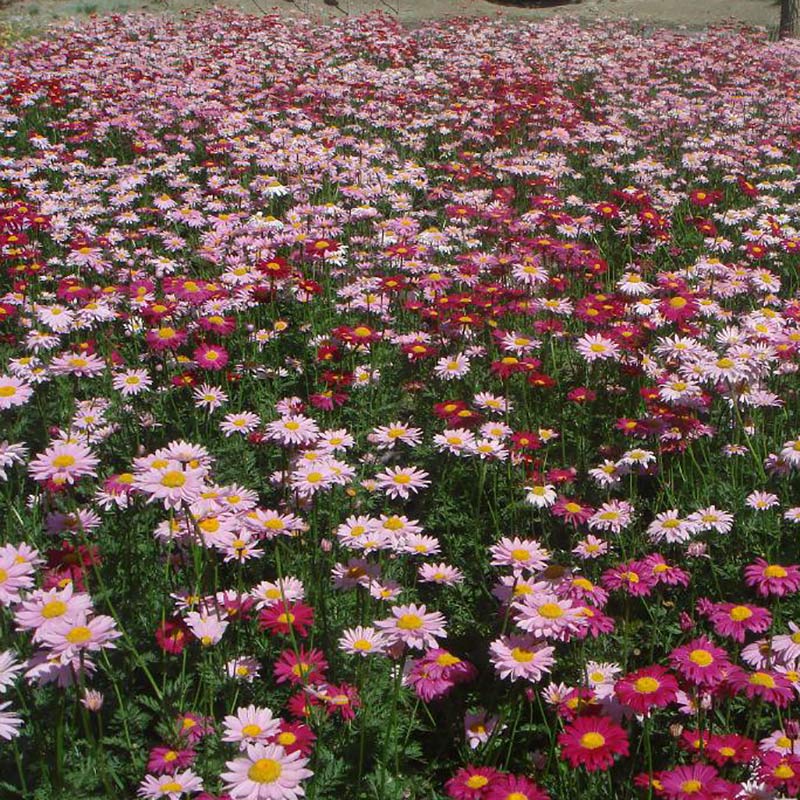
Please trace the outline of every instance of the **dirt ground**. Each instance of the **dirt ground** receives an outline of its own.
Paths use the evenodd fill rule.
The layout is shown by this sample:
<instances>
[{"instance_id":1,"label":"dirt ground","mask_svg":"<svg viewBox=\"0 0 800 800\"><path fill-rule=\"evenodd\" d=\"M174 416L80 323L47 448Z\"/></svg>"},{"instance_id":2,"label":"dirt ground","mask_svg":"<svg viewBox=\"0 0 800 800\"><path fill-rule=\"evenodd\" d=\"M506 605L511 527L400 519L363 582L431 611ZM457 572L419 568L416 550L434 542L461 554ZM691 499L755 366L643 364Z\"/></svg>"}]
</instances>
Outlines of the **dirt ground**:
<instances>
[{"instance_id":1,"label":"dirt ground","mask_svg":"<svg viewBox=\"0 0 800 800\"><path fill-rule=\"evenodd\" d=\"M541 19L556 15L568 15L583 19L603 18L637 20L647 25L684 26L695 29L727 21L734 21L770 29L776 27L779 15L778 0L538 0L516 5L508 1L490 2L486 0L223 0L222 4L238 8L251 13L279 13L283 15L305 14L322 20L379 10L398 18L405 23L412 24L431 19L457 15L490 16L503 15L509 18ZM209 7L213 4L204 0L0 0L0 18L17 27L40 28L65 17L144 10L152 12L175 12L188 7Z\"/></svg>"}]
</instances>

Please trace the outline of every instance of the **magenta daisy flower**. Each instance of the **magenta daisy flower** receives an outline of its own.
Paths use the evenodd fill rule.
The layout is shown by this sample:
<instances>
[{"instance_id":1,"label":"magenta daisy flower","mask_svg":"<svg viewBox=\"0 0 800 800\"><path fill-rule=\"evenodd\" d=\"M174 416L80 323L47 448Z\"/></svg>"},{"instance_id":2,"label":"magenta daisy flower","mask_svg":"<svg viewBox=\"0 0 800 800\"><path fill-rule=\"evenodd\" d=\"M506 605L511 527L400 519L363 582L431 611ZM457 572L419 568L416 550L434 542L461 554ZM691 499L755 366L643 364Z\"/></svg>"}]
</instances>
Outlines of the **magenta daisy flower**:
<instances>
[{"instance_id":1,"label":"magenta daisy flower","mask_svg":"<svg viewBox=\"0 0 800 800\"><path fill-rule=\"evenodd\" d=\"M757 558L754 563L746 567L744 571L746 585L754 587L759 595L766 597L772 595L780 597L797 592L800 587L800 568L794 565L786 566L775 564L770 564L762 558Z\"/></svg>"},{"instance_id":2,"label":"magenta daisy flower","mask_svg":"<svg viewBox=\"0 0 800 800\"><path fill-rule=\"evenodd\" d=\"M732 665L725 650L716 646L705 637L700 637L684 645L674 649L671 654L670 658L671 666L686 680L698 687L713 687L722 682Z\"/></svg>"},{"instance_id":3,"label":"magenta daisy flower","mask_svg":"<svg viewBox=\"0 0 800 800\"><path fill-rule=\"evenodd\" d=\"M772 622L772 617L769 611L758 606L747 604L719 603L714 605L709 617L710 621L714 628L715 633L721 636L728 636L738 642L744 642L747 632L761 633L767 630Z\"/></svg>"},{"instance_id":4,"label":"magenta daisy flower","mask_svg":"<svg viewBox=\"0 0 800 800\"><path fill-rule=\"evenodd\" d=\"M448 796L456 800L484 800L492 784L498 777L500 773L492 767L476 767L470 765L460 770L450 779L445 783L445 790Z\"/></svg>"},{"instance_id":5,"label":"magenta daisy flower","mask_svg":"<svg viewBox=\"0 0 800 800\"><path fill-rule=\"evenodd\" d=\"M504 775L491 785L486 796L486 800L549 800L548 794L532 781L524 776Z\"/></svg>"},{"instance_id":6,"label":"magenta daisy flower","mask_svg":"<svg viewBox=\"0 0 800 800\"><path fill-rule=\"evenodd\" d=\"M288 754L281 745L257 743L246 747L246 756L226 763L227 771L222 773L221 777L225 782L225 789L233 800L297 800L305 795L301 782L314 774L306 766L309 761L298 752Z\"/></svg>"},{"instance_id":7,"label":"magenta daisy flower","mask_svg":"<svg viewBox=\"0 0 800 800\"><path fill-rule=\"evenodd\" d=\"M203 369L215 371L223 369L228 364L229 358L228 353L225 348L218 345L214 345L202 344L193 351L193 358L196 364Z\"/></svg>"},{"instance_id":8,"label":"magenta daisy flower","mask_svg":"<svg viewBox=\"0 0 800 800\"><path fill-rule=\"evenodd\" d=\"M672 800L723 800L738 796L740 788L738 784L733 784L720 778L715 768L704 764L694 764L681 767L659 773L659 781L662 787L662 795Z\"/></svg>"}]
</instances>

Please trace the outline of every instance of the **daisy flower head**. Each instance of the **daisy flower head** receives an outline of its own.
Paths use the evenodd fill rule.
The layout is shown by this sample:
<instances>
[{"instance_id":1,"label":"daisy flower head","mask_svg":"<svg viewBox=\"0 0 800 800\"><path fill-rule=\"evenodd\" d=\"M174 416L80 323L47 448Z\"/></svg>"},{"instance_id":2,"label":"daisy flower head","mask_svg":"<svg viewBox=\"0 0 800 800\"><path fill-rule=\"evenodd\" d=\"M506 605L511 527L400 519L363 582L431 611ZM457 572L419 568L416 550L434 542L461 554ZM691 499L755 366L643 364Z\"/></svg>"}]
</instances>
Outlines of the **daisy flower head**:
<instances>
[{"instance_id":1,"label":"daisy flower head","mask_svg":"<svg viewBox=\"0 0 800 800\"><path fill-rule=\"evenodd\" d=\"M34 480L41 482L51 481L57 484L71 484L82 477L87 476L96 476L95 468L98 464L99 460L86 445L75 442L56 442L29 463L29 471Z\"/></svg>"},{"instance_id":2,"label":"daisy flower head","mask_svg":"<svg viewBox=\"0 0 800 800\"><path fill-rule=\"evenodd\" d=\"M744 571L746 585L753 587L760 596L764 597L773 596L782 597L786 595L796 593L800 587L800 567L793 565L786 565L770 564L762 558L757 558L754 563L746 567Z\"/></svg>"},{"instance_id":3,"label":"daisy flower head","mask_svg":"<svg viewBox=\"0 0 800 800\"><path fill-rule=\"evenodd\" d=\"M225 717L223 721L224 733L222 740L226 742L238 743L241 750L245 750L248 744L259 742L267 742L279 732L280 728L279 720L275 719L270 709L257 707L251 704L250 706L238 708L236 713Z\"/></svg>"},{"instance_id":4,"label":"daisy flower head","mask_svg":"<svg viewBox=\"0 0 800 800\"><path fill-rule=\"evenodd\" d=\"M298 752L287 753L282 746L275 744L264 744L260 743L246 745L246 755L226 763L226 770L221 776L225 783L225 789L233 800L297 800L305 795L301 782L313 776L313 772L305 767L309 761Z\"/></svg>"},{"instance_id":5,"label":"daisy flower head","mask_svg":"<svg viewBox=\"0 0 800 800\"><path fill-rule=\"evenodd\" d=\"M529 635L513 635L511 636L502 636L491 643L490 648L490 659L495 669L502 679L507 679L514 681L521 679L531 682L538 682L550 669L555 662L554 653L555 647L543 645L536 637Z\"/></svg>"},{"instance_id":6,"label":"daisy flower head","mask_svg":"<svg viewBox=\"0 0 800 800\"><path fill-rule=\"evenodd\" d=\"M548 508L556 503L557 497L557 493L554 486L549 484L531 484L524 487L526 494L526 502L537 508Z\"/></svg>"},{"instance_id":7,"label":"daisy flower head","mask_svg":"<svg viewBox=\"0 0 800 800\"><path fill-rule=\"evenodd\" d=\"M385 636L373 627L363 626L357 626L353 628L344 630L339 640L339 648L346 653L365 657L374 654L384 654L386 646Z\"/></svg>"},{"instance_id":8,"label":"daisy flower head","mask_svg":"<svg viewBox=\"0 0 800 800\"><path fill-rule=\"evenodd\" d=\"M190 504L199 498L204 486L204 480L207 473L206 468L186 466L179 461L162 459L166 462L163 466L153 467L136 476L134 483L134 488L146 495L148 503L160 501L167 510L180 508L182 504Z\"/></svg>"},{"instance_id":9,"label":"daisy flower head","mask_svg":"<svg viewBox=\"0 0 800 800\"><path fill-rule=\"evenodd\" d=\"M10 706L10 702L0 703L0 739L10 740L19 736L19 729L22 725L22 720L16 712L8 710Z\"/></svg>"},{"instance_id":10,"label":"daisy flower head","mask_svg":"<svg viewBox=\"0 0 800 800\"><path fill-rule=\"evenodd\" d=\"M512 538L504 537L498 543L490 547L491 558L491 564L495 566L505 566L510 567L516 572L537 572L543 570L547 565L550 556L549 552L545 549L535 540L523 540L517 537Z\"/></svg>"},{"instance_id":11,"label":"daisy flower head","mask_svg":"<svg viewBox=\"0 0 800 800\"><path fill-rule=\"evenodd\" d=\"M600 360L604 360L617 359L620 354L619 346L611 339L599 334L588 334L579 338L576 343L576 351L589 363Z\"/></svg>"},{"instance_id":12,"label":"daisy flower head","mask_svg":"<svg viewBox=\"0 0 800 800\"><path fill-rule=\"evenodd\" d=\"M627 735L622 727L605 716L585 716L577 719L568 725L558 738L558 742L561 747L561 757L569 762L572 768L583 766L590 772L607 769L612 766L616 755L627 756L629 752L629 745Z\"/></svg>"},{"instance_id":13,"label":"daisy flower head","mask_svg":"<svg viewBox=\"0 0 800 800\"><path fill-rule=\"evenodd\" d=\"M301 414L288 414L275 421L266 424L266 432L269 437L283 446L308 446L314 443L319 435L319 430L314 420Z\"/></svg>"},{"instance_id":14,"label":"daisy flower head","mask_svg":"<svg viewBox=\"0 0 800 800\"><path fill-rule=\"evenodd\" d=\"M29 400L33 393L33 389L23 380L17 377L6 375L0 375L0 410L4 410L24 405Z\"/></svg>"},{"instance_id":15,"label":"daisy flower head","mask_svg":"<svg viewBox=\"0 0 800 800\"><path fill-rule=\"evenodd\" d=\"M218 409L228 401L228 397L226 393L218 387L203 383L201 386L194 388L193 393L196 407L207 411L210 413Z\"/></svg>"},{"instance_id":16,"label":"daisy flower head","mask_svg":"<svg viewBox=\"0 0 800 800\"><path fill-rule=\"evenodd\" d=\"M378 449L383 450L392 450L399 441L412 447L420 443L422 435L422 430L400 422L394 422L389 425L375 428L369 436L369 441L377 445Z\"/></svg>"},{"instance_id":17,"label":"daisy flower head","mask_svg":"<svg viewBox=\"0 0 800 800\"><path fill-rule=\"evenodd\" d=\"M145 369L132 369L118 373L113 377L112 382L113 388L120 392L124 397L135 396L147 391L152 386L152 381Z\"/></svg>"},{"instance_id":18,"label":"daisy flower head","mask_svg":"<svg viewBox=\"0 0 800 800\"><path fill-rule=\"evenodd\" d=\"M424 605L410 604L395 606L390 609L392 616L386 619L377 621L375 626L382 631L390 644L401 642L412 648L421 650L438 647L438 638L446 638L445 619L440 612L428 612Z\"/></svg>"},{"instance_id":19,"label":"daisy flower head","mask_svg":"<svg viewBox=\"0 0 800 800\"><path fill-rule=\"evenodd\" d=\"M168 798L168 800L177 800L183 796L201 791L203 787L203 780L191 770L184 771L162 776L147 775L141 783L137 794L141 797L151 800L157 800L161 798Z\"/></svg>"},{"instance_id":20,"label":"daisy flower head","mask_svg":"<svg viewBox=\"0 0 800 800\"><path fill-rule=\"evenodd\" d=\"M445 783L445 791L448 797L454 800L485 800L487 792L491 786L498 778L500 774L494 767L468 766L461 769Z\"/></svg>"},{"instance_id":21,"label":"daisy flower head","mask_svg":"<svg viewBox=\"0 0 800 800\"><path fill-rule=\"evenodd\" d=\"M254 431L260 423L260 417L256 414L252 412L228 413L220 424L220 429L227 438L235 434L246 435Z\"/></svg>"},{"instance_id":22,"label":"daisy flower head","mask_svg":"<svg viewBox=\"0 0 800 800\"><path fill-rule=\"evenodd\" d=\"M404 500L409 498L412 493L416 494L420 489L424 489L430 485L428 472L412 467L390 467L376 476L377 488L384 491L391 499L400 498Z\"/></svg>"}]
</instances>

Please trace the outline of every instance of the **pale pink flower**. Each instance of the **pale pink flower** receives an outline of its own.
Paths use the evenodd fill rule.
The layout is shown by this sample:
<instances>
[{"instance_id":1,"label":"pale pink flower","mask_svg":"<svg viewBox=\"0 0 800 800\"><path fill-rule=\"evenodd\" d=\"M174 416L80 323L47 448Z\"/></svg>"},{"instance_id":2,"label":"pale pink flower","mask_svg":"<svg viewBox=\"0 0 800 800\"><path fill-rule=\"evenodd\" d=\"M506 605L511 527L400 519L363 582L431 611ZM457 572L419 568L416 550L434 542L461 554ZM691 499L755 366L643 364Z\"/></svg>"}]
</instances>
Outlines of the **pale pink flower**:
<instances>
[{"instance_id":1,"label":"pale pink flower","mask_svg":"<svg viewBox=\"0 0 800 800\"><path fill-rule=\"evenodd\" d=\"M306 768L309 759L303 758L298 750L288 755L281 745L257 743L246 747L246 756L226 763L227 771L222 773L221 777L225 782L225 789L233 800L297 800L305 795L301 782L314 774Z\"/></svg>"},{"instance_id":2,"label":"pale pink flower","mask_svg":"<svg viewBox=\"0 0 800 800\"><path fill-rule=\"evenodd\" d=\"M385 492L391 498L407 499L411 493L416 493L421 489L430 485L428 472L411 467L391 467L376 475L377 487Z\"/></svg>"},{"instance_id":3,"label":"pale pink flower","mask_svg":"<svg viewBox=\"0 0 800 800\"><path fill-rule=\"evenodd\" d=\"M440 612L428 612L424 605L407 604L390 608L392 616L386 619L377 621L375 626L384 632L390 644L397 642L402 642L410 647L421 650L438 647L438 638L446 638L445 619Z\"/></svg>"},{"instance_id":4,"label":"pale pink flower","mask_svg":"<svg viewBox=\"0 0 800 800\"><path fill-rule=\"evenodd\" d=\"M64 441L53 444L29 463L29 472L34 479L41 482L48 481L71 484L81 477L96 475L95 468L99 462L88 447L82 444Z\"/></svg>"},{"instance_id":5,"label":"pale pink flower","mask_svg":"<svg viewBox=\"0 0 800 800\"><path fill-rule=\"evenodd\" d=\"M274 718L270 709L258 707L252 705L238 708L235 714L227 716L223 719L224 730L223 741L228 742L239 743L240 749L245 750L247 745L261 742L265 743L280 731L280 720Z\"/></svg>"}]
</instances>

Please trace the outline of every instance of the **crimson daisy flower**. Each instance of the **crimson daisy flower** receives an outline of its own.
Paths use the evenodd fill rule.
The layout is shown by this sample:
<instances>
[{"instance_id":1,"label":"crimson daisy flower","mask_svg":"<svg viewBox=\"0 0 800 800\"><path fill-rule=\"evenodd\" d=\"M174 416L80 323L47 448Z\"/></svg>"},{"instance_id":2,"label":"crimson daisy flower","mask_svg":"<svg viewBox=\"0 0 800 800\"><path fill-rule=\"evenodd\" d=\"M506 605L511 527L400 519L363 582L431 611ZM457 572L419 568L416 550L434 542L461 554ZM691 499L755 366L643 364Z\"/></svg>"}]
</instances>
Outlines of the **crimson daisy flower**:
<instances>
[{"instance_id":1,"label":"crimson daisy flower","mask_svg":"<svg viewBox=\"0 0 800 800\"><path fill-rule=\"evenodd\" d=\"M258 622L261 630L267 630L273 634L289 634L291 630L301 637L307 637L309 628L313 625L313 608L301 602L287 603L277 602L265 608L259 613Z\"/></svg>"},{"instance_id":2,"label":"crimson daisy flower","mask_svg":"<svg viewBox=\"0 0 800 800\"><path fill-rule=\"evenodd\" d=\"M445 785L445 789L447 796L456 800L485 800L488 791L492 784L499 777L499 772L491 767L477 767L469 765L457 772Z\"/></svg>"},{"instance_id":3,"label":"crimson daisy flower","mask_svg":"<svg viewBox=\"0 0 800 800\"><path fill-rule=\"evenodd\" d=\"M722 682L732 665L725 650L716 646L706 637L702 636L690 642L673 650L670 657L671 665L686 680L696 686L705 687L713 687Z\"/></svg>"},{"instance_id":4,"label":"crimson daisy flower","mask_svg":"<svg viewBox=\"0 0 800 800\"><path fill-rule=\"evenodd\" d=\"M662 785L662 795L673 800L727 800L727 798L736 797L741 787L720 778L715 768L703 763L677 767L673 770L661 772L658 777Z\"/></svg>"},{"instance_id":5,"label":"crimson daisy flower","mask_svg":"<svg viewBox=\"0 0 800 800\"><path fill-rule=\"evenodd\" d=\"M506 775L498 779L496 783L492 783L485 800L549 800L548 794L532 781L523 776Z\"/></svg>"},{"instance_id":6,"label":"crimson daisy flower","mask_svg":"<svg viewBox=\"0 0 800 800\"><path fill-rule=\"evenodd\" d=\"M655 665L634 672L620 679L615 686L615 692L620 701L639 714L645 714L655 707L665 707L675 700L678 688L677 681L667 670L659 666Z\"/></svg>"},{"instance_id":7,"label":"crimson daisy flower","mask_svg":"<svg viewBox=\"0 0 800 800\"><path fill-rule=\"evenodd\" d=\"M294 685L307 684L318 682L324 680L324 673L328 665L321 651L314 649L307 651L302 646L296 655L292 650L285 650L276 661L274 668L274 674L278 683L288 682Z\"/></svg>"},{"instance_id":8,"label":"crimson daisy flower","mask_svg":"<svg viewBox=\"0 0 800 800\"><path fill-rule=\"evenodd\" d=\"M166 774L170 774L178 770L188 768L193 762L196 755L195 751L191 748L175 749L165 746L160 746L151 749L149 756L147 767L147 771L157 775Z\"/></svg>"},{"instance_id":9,"label":"crimson daisy flower","mask_svg":"<svg viewBox=\"0 0 800 800\"><path fill-rule=\"evenodd\" d=\"M718 766L722 766L728 763L747 764L756 756L756 745L750 738L738 734L710 735L704 751L705 758Z\"/></svg>"},{"instance_id":10,"label":"crimson daisy flower","mask_svg":"<svg viewBox=\"0 0 800 800\"><path fill-rule=\"evenodd\" d=\"M744 569L746 585L754 587L759 595L766 597L772 595L780 597L797 592L800 587L800 568L794 565L786 566L771 564L761 558L757 558L754 563Z\"/></svg>"},{"instance_id":11,"label":"crimson daisy flower","mask_svg":"<svg viewBox=\"0 0 800 800\"><path fill-rule=\"evenodd\" d=\"M183 650L189 640L193 637L187 626L180 620L166 620L156 629L155 636L156 640L160 648L165 652L172 654L180 654Z\"/></svg>"},{"instance_id":12,"label":"crimson daisy flower","mask_svg":"<svg viewBox=\"0 0 800 800\"><path fill-rule=\"evenodd\" d=\"M268 741L282 746L287 753L300 752L304 757L311 753L316 736L308 726L300 722L289 722L284 720L280 720L280 729L278 733Z\"/></svg>"},{"instance_id":13,"label":"crimson daisy flower","mask_svg":"<svg viewBox=\"0 0 800 800\"><path fill-rule=\"evenodd\" d=\"M606 717L596 716L588 717L580 717L565 728L557 739L562 749L561 756L574 768L582 765L590 772L607 769L613 765L615 755L628 756L629 746L627 735L623 728Z\"/></svg>"}]
</instances>

